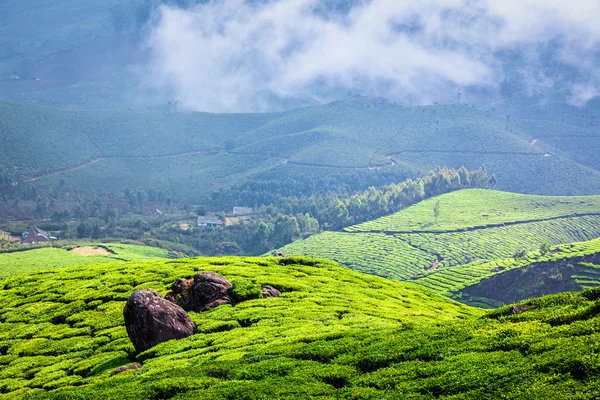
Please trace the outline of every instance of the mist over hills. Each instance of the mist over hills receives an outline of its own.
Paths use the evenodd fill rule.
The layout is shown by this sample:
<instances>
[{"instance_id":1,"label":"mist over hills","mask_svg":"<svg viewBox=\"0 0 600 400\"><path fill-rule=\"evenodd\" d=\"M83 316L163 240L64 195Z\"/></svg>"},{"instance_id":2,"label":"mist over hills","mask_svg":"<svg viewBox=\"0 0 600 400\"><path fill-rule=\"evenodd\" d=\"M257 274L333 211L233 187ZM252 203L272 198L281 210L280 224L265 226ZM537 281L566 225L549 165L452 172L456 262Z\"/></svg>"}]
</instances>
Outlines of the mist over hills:
<instances>
[{"instance_id":1,"label":"mist over hills","mask_svg":"<svg viewBox=\"0 0 600 400\"><path fill-rule=\"evenodd\" d=\"M581 107L598 94L599 34L591 17L599 7L592 1L579 1L577 10L556 2L443 1L426 5L419 2L394 3L384 0L286 1L116 0L81 3L68 0L55 0L40 6L37 2L9 0L0 4L0 35L3 39L0 55L0 97L76 109L167 109L170 101L185 110L229 112L246 111L274 111L327 103L357 94L386 97L401 104L423 105L454 102L460 92L463 101L482 108L503 99L532 99L537 103L559 99ZM533 17L525 18L513 9L529 9Z\"/></svg>"}]
</instances>

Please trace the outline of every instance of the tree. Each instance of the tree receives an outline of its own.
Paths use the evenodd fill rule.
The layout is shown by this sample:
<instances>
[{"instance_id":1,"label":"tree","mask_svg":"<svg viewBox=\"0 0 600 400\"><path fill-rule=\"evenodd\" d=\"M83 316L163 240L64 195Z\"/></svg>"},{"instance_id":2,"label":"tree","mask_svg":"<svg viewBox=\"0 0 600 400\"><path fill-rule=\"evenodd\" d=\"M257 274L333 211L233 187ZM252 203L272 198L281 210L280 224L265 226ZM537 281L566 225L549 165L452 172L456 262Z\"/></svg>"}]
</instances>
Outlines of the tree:
<instances>
[{"instance_id":1,"label":"tree","mask_svg":"<svg viewBox=\"0 0 600 400\"><path fill-rule=\"evenodd\" d=\"M545 255L549 253L551 249L551 246L549 242L547 240L540 245L540 253L543 255Z\"/></svg>"},{"instance_id":2,"label":"tree","mask_svg":"<svg viewBox=\"0 0 600 400\"><path fill-rule=\"evenodd\" d=\"M197 215L200 216L205 216L207 212L207 210L205 206L200 206L197 211Z\"/></svg>"},{"instance_id":3,"label":"tree","mask_svg":"<svg viewBox=\"0 0 600 400\"><path fill-rule=\"evenodd\" d=\"M435 218L435 223L437 224L440 212L440 201L438 200L435 205L433 209L433 213Z\"/></svg>"},{"instance_id":4,"label":"tree","mask_svg":"<svg viewBox=\"0 0 600 400\"><path fill-rule=\"evenodd\" d=\"M215 249L215 255L238 255L242 254L242 251L239 245L235 242L221 242Z\"/></svg>"},{"instance_id":5,"label":"tree","mask_svg":"<svg viewBox=\"0 0 600 400\"><path fill-rule=\"evenodd\" d=\"M77 235L79 238L83 238L88 237L91 232L90 233L90 229L87 223L81 222L77 228Z\"/></svg>"}]
</instances>

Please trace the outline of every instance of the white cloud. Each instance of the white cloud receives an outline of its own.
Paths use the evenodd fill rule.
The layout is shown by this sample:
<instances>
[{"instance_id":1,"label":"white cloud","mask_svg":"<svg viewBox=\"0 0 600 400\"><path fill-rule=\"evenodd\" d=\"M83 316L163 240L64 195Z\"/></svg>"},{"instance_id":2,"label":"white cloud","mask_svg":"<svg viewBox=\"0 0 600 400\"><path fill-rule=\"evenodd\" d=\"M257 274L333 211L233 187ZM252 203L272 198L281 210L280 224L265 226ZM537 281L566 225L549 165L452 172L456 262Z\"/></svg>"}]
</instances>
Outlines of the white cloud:
<instances>
[{"instance_id":1,"label":"white cloud","mask_svg":"<svg viewBox=\"0 0 600 400\"><path fill-rule=\"evenodd\" d=\"M474 86L497 87L503 77L498 51L517 49L535 54L541 46L559 43L562 47L556 56L587 74L597 66L589 54L596 52L600 41L600 2L584 0L566 2L558 0L375 0L359 2L346 13L319 11L322 0L272 0L250 5L242 0L225 0L207 3L185 10L162 7L148 39L153 61L144 72L154 86L171 89L184 108L206 111L260 111L276 109L282 100L328 101L342 90L364 93L374 92L401 102L412 101L424 103L450 100L460 88ZM588 81L579 86L571 84L571 97L585 100L599 92L596 86ZM551 87L551 78L537 71L525 71L524 81Z\"/></svg>"}]
</instances>

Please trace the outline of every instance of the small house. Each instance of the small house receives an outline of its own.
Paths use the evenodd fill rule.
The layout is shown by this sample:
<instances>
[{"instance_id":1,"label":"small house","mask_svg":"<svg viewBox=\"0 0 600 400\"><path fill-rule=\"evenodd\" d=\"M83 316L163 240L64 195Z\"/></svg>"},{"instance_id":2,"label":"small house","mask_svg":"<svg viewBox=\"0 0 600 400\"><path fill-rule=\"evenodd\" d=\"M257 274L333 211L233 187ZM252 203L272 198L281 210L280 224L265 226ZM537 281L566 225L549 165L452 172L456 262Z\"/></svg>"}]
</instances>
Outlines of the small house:
<instances>
[{"instance_id":1,"label":"small house","mask_svg":"<svg viewBox=\"0 0 600 400\"><path fill-rule=\"evenodd\" d=\"M220 223L219 219L218 217L208 216L200 216L199 218L198 216L197 226L200 227L217 227Z\"/></svg>"},{"instance_id":2,"label":"small house","mask_svg":"<svg viewBox=\"0 0 600 400\"><path fill-rule=\"evenodd\" d=\"M45 234L36 232L33 232L29 233L24 233L22 236L21 244L24 245L31 245L49 242L50 238Z\"/></svg>"},{"instance_id":3,"label":"small house","mask_svg":"<svg viewBox=\"0 0 600 400\"><path fill-rule=\"evenodd\" d=\"M233 212L232 212L234 216L240 216L249 215L253 213L253 209L248 207L233 207Z\"/></svg>"}]
</instances>

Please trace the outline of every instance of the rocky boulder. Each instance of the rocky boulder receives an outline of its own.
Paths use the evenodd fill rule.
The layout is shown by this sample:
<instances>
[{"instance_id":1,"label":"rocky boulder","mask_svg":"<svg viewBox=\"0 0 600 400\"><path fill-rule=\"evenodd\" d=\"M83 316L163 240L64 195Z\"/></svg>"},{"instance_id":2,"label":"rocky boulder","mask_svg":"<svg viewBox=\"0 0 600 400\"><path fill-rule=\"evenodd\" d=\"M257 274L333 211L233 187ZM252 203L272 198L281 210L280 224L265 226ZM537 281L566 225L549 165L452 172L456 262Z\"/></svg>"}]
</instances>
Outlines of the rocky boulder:
<instances>
[{"instance_id":1,"label":"rocky boulder","mask_svg":"<svg viewBox=\"0 0 600 400\"><path fill-rule=\"evenodd\" d=\"M204 272L196 274L192 280L188 280L180 278L171 286L171 292L167 294L166 299L180 306L187 311L201 312L225 304L229 304L232 302L229 294L229 290L232 285L227 279L215 273Z\"/></svg>"},{"instance_id":2,"label":"rocky boulder","mask_svg":"<svg viewBox=\"0 0 600 400\"><path fill-rule=\"evenodd\" d=\"M123 312L127 333L134 347L137 352L142 352L160 343L174 339L181 339L192 335L194 331L194 326L191 320L185 311L177 305L165 299L158 293L152 290L141 290L133 293L128 300Z\"/></svg>"},{"instance_id":3,"label":"rocky boulder","mask_svg":"<svg viewBox=\"0 0 600 400\"><path fill-rule=\"evenodd\" d=\"M262 287L262 294L263 298L280 297L281 293L279 290L271 286L266 285Z\"/></svg>"}]
</instances>

